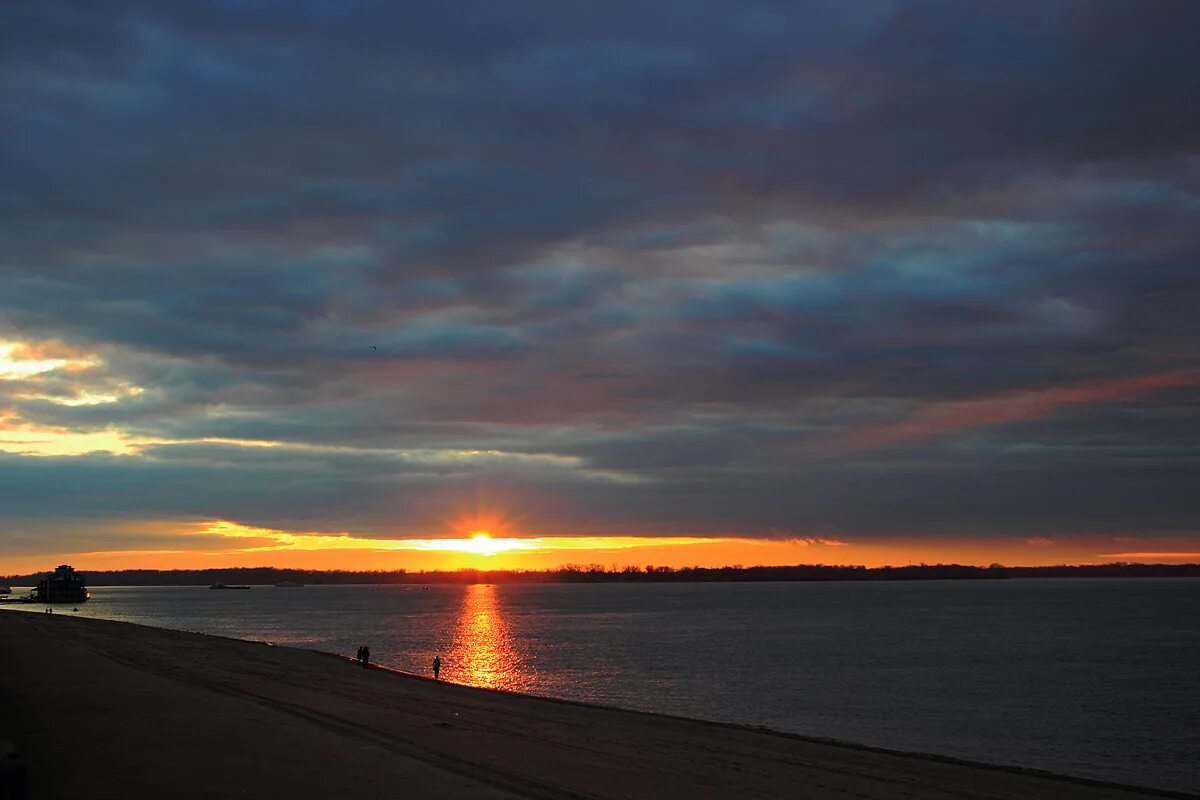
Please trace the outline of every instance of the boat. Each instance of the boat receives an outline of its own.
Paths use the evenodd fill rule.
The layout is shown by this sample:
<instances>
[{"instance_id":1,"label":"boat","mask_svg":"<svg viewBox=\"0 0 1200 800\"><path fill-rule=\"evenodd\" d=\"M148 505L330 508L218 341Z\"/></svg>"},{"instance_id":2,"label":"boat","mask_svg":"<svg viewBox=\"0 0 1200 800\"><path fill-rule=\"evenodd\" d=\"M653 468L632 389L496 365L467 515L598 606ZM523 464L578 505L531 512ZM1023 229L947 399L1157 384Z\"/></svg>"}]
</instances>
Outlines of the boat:
<instances>
[{"instance_id":1,"label":"boat","mask_svg":"<svg viewBox=\"0 0 1200 800\"><path fill-rule=\"evenodd\" d=\"M250 589L250 585L229 585L222 582L218 582L211 585L209 588L216 590L231 590L235 589L246 590Z\"/></svg>"},{"instance_id":2,"label":"boat","mask_svg":"<svg viewBox=\"0 0 1200 800\"><path fill-rule=\"evenodd\" d=\"M305 584L293 581L284 580L275 583L274 586L280 588L297 588L304 587Z\"/></svg>"},{"instance_id":3,"label":"boat","mask_svg":"<svg viewBox=\"0 0 1200 800\"><path fill-rule=\"evenodd\" d=\"M11 587L0 585L0 595L8 595L12 593Z\"/></svg>"},{"instance_id":4,"label":"boat","mask_svg":"<svg viewBox=\"0 0 1200 800\"><path fill-rule=\"evenodd\" d=\"M90 597L90 593L86 590L84 576L76 572L71 566L63 564L57 567L55 571L38 583L32 595L33 602L44 603L77 603L86 601Z\"/></svg>"}]
</instances>

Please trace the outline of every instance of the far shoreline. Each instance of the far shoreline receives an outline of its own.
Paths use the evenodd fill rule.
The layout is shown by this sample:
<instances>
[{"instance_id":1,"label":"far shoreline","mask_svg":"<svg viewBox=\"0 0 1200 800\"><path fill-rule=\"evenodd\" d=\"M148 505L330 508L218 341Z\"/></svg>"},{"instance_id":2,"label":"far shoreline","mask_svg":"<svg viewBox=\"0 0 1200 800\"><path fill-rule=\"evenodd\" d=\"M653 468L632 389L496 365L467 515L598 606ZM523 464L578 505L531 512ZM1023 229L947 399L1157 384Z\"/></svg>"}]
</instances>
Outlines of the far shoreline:
<instances>
[{"instance_id":1,"label":"far shoreline","mask_svg":"<svg viewBox=\"0 0 1200 800\"><path fill-rule=\"evenodd\" d=\"M215 584L267 586L284 583L290 588L321 585L393 585L530 584L764 583L885 582L986 580L1021 580L1043 578L1099 579L1105 578L1200 578L1200 563L1176 564L1111 563L1085 565L1027 566L937 564L873 567L812 564L741 567L659 567L607 569L599 565L571 565L549 570L506 570L466 569L418 572L398 571L305 570L264 566L171 570L94 570L78 567L86 575L88 586L211 586ZM46 573L0 575L0 585L23 588L35 585Z\"/></svg>"}]
</instances>

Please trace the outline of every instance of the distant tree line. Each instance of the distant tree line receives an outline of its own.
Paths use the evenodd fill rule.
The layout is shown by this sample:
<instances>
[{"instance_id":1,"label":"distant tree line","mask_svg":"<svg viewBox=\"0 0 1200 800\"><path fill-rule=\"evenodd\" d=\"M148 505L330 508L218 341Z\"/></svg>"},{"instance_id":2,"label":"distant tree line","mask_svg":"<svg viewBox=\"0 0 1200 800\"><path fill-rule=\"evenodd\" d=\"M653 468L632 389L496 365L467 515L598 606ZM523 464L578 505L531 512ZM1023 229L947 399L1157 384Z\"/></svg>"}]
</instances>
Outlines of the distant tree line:
<instances>
[{"instance_id":1,"label":"distant tree line","mask_svg":"<svg viewBox=\"0 0 1200 800\"><path fill-rule=\"evenodd\" d=\"M924 564L893 567L835 566L826 565L691 567L675 568L663 566L608 568L598 564L570 564L544 571L513 570L391 571L301 570L266 567L187 570L146 570L86 571L86 579L90 586L171 586L225 584L272 584L284 581L314 585L377 584L559 583L821 581L955 580L964 579L1148 577L1200 577L1200 564L1137 564L1120 562L1096 565L1070 565L1035 567L1011 567L995 564L985 567L950 564ZM0 583L18 586L35 585L46 573L0 576Z\"/></svg>"}]
</instances>

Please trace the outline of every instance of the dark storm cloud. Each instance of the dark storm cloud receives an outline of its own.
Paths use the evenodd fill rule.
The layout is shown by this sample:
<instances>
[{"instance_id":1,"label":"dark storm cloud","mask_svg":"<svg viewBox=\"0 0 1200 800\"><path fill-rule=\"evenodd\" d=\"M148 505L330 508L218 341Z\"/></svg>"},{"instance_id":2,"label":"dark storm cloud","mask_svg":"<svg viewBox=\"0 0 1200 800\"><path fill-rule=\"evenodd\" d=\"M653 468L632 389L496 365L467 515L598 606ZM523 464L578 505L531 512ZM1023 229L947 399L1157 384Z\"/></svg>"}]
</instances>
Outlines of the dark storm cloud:
<instances>
[{"instance_id":1,"label":"dark storm cloud","mask_svg":"<svg viewBox=\"0 0 1200 800\"><path fill-rule=\"evenodd\" d=\"M0 339L60 340L98 358L89 368L0 383L0 422L192 442L151 445L139 456L6 461L9 470L92 487L66 501L82 514L214 515L280 525L343 518L363 529L392 524L363 499L389 480L449 495L472 481L507 481L560 510L544 526L637 532L840 530L839 536L1141 527L1187 529L1195 507L1180 488L1196 463L1170 439L1195 427L1196 384L1185 381L1143 392L1136 380L1195 368L1200 338L1200 74L1193 53L1200 8L1189 2L940 3L677 4L525 7L482 4L136 2L9 2L0 12L0 121ZM503 451L482 470L430 456L419 467L396 452ZM1007 397L1057 397L1081 398L1018 414ZM212 439L288 442L277 451L196 442ZM1071 499L1087 480L1106 493L1094 506ZM934 419L945 410L983 416L947 426Z\"/></svg>"}]
</instances>

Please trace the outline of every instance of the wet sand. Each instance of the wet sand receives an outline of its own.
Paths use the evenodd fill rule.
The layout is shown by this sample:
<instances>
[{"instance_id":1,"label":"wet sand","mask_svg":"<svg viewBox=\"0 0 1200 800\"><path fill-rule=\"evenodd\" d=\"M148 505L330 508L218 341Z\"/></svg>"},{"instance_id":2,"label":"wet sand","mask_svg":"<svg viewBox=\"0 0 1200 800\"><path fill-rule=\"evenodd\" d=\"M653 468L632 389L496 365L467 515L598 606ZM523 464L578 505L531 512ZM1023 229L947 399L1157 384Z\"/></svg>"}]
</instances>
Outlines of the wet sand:
<instances>
[{"instance_id":1,"label":"wet sand","mask_svg":"<svg viewBox=\"0 0 1200 800\"><path fill-rule=\"evenodd\" d=\"M342 656L100 620L0 610L0 739L12 739L28 765L30 797L111 800L253 797L322 798L765 798L857 798L1111 800L1178 795L824 742L752 729L479 690L378 669L363 670Z\"/></svg>"}]
</instances>

